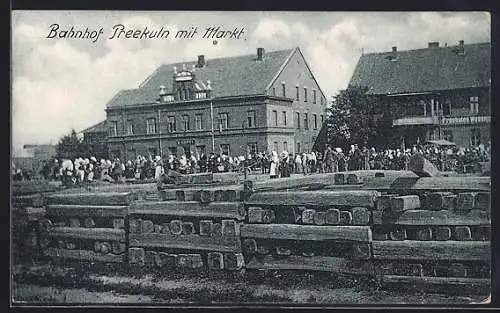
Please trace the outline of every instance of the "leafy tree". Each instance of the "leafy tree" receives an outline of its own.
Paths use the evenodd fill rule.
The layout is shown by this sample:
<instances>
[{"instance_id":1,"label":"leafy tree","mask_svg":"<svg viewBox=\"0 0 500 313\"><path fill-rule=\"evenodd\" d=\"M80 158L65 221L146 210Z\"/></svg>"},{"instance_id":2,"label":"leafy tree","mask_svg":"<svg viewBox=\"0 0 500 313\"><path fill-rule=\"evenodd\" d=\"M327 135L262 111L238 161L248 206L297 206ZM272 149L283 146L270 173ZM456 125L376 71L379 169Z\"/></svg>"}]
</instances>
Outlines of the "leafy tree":
<instances>
[{"instance_id":1,"label":"leafy tree","mask_svg":"<svg viewBox=\"0 0 500 313\"><path fill-rule=\"evenodd\" d=\"M334 147L341 147L348 150L350 144L357 144L361 147L366 146L374 146L378 147L385 146L390 137L390 127L391 119L390 115L385 114L382 118L375 120L375 111L376 99L366 94L367 88L360 88L356 87L343 90L333 97L332 105L329 109L328 116L326 123L327 131L326 142Z\"/></svg>"},{"instance_id":2,"label":"leafy tree","mask_svg":"<svg viewBox=\"0 0 500 313\"><path fill-rule=\"evenodd\" d=\"M57 146L57 154L58 158L65 159L70 159L72 160L79 157L84 157L90 155L90 150L88 145L84 144L82 140L78 137L74 129L73 129L69 135L66 135L61 138Z\"/></svg>"}]
</instances>

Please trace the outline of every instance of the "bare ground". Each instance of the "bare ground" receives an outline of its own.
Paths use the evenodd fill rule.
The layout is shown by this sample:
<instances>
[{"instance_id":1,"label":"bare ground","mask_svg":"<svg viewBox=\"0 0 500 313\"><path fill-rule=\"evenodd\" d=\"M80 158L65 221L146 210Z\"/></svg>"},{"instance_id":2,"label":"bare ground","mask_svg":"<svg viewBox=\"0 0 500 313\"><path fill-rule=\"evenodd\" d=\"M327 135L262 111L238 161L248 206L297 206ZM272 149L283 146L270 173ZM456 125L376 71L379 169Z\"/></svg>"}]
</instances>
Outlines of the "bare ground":
<instances>
[{"instance_id":1,"label":"bare ground","mask_svg":"<svg viewBox=\"0 0 500 313\"><path fill-rule=\"evenodd\" d=\"M238 276L222 274L216 275L204 272L188 273L148 273L141 269L127 273L128 269L117 269L107 268L91 272L86 268L45 265L16 266L13 273L12 300L18 304L173 304L203 305L230 304L260 305L264 304L305 305L399 304L416 305L428 304L435 305L465 305L482 301L487 296L451 296L435 294L388 291L378 290L355 280L337 277L327 274L282 273L263 278L259 276L248 279Z\"/></svg>"}]
</instances>

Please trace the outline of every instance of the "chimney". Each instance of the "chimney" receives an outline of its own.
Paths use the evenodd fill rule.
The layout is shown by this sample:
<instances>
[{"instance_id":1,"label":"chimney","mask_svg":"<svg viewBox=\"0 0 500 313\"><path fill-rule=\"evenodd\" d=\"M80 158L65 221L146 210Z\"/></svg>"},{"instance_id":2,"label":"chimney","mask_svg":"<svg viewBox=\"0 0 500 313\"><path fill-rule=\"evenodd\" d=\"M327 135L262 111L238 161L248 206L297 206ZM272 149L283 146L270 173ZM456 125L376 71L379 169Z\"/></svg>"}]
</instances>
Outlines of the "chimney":
<instances>
[{"instance_id":1,"label":"chimney","mask_svg":"<svg viewBox=\"0 0 500 313\"><path fill-rule=\"evenodd\" d=\"M460 40L459 42L459 46L462 47L464 46L464 40Z\"/></svg>"},{"instance_id":2,"label":"chimney","mask_svg":"<svg viewBox=\"0 0 500 313\"><path fill-rule=\"evenodd\" d=\"M392 48L392 52L397 52L397 46L393 46Z\"/></svg>"},{"instance_id":3,"label":"chimney","mask_svg":"<svg viewBox=\"0 0 500 313\"><path fill-rule=\"evenodd\" d=\"M197 67L201 67L200 68L205 66L205 60L204 55L198 55L198 58Z\"/></svg>"},{"instance_id":4,"label":"chimney","mask_svg":"<svg viewBox=\"0 0 500 313\"><path fill-rule=\"evenodd\" d=\"M435 48L439 47L439 42L429 42L428 44L428 48Z\"/></svg>"},{"instance_id":5,"label":"chimney","mask_svg":"<svg viewBox=\"0 0 500 313\"><path fill-rule=\"evenodd\" d=\"M264 48L259 47L258 49L257 47L257 59L258 61L262 61L263 60L265 51Z\"/></svg>"}]
</instances>

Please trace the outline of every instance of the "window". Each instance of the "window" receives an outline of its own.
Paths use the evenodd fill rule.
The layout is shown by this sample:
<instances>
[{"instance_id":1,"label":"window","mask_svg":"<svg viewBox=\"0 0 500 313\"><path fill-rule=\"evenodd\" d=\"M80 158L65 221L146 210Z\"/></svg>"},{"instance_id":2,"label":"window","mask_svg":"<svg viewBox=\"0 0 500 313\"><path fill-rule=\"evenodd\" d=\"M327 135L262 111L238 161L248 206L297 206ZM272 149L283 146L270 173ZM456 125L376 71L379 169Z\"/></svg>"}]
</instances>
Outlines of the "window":
<instances>
[{"instance_id":1,"label":"window","mask_svg":"<svg viewBox=\"0 0 500 313\"><path fill-rule=\"evenodd\" d=\"M118 136L118 122L116 121L112 121L111 123L110 132L110 136Z\"/></svg>"},{"instance_id":2,"label":"window","mask_svg":"<svg viewBox=\"0 0 500 313\"><path fill-rule=\"evenodd\" d=\"M177 148L176 146L174 147L170 147L168 148L169 152L170 155L177 156Z\"/></svg>"},{"instance_id":3,"label":"window","mask_svg":"<svg viewBox=\"0 0 500 313\"><path fill-rule=\"evenodd\" d=\"M176 132L176 121L175 116L168 116L167 121L168 119L168 132Z\"/></svg>"},{"instance_id":4,"label":"window","mask_svg":"<svg viewBox=\"0 0 500 313\"><path fill-rule=\"evenodd\" d=\"M476 96L472 97L470 97L470 114L478 114L479 108L479 106L478 97Z\"/></svg>"},{"instance_id":5,"label":"window","mask_svg":"<svg viewBox=\"0 0 500 313\"><path fill-rule=\"evenodd\" d=\"M203 129L202 114L196 114L195 117L195 124L196 130L201 130Z\"/></svg>"},{"instance_id":6,"label":"window","mask_svg":"<svg viewBox=\"0 0 500 313\"><path fill-rule=\"evenodd\" d=\"M304 129L309 129L308 120L308 113L304 113Z\"/></svg>"},{"instance_id":7,"label":"window","mask_svg":"<svg viewBox=\"0 0 500 313\"><path fill-rule=\"evenodd\" d=\"M150 118L146 120L147 126L147 134L155 134L156 132L156 119L154 118Z\"/></svg>"},{"instance_id":8,"label":"window","mask_svg":"<svg viewBox=\"0 0 500 313\"><path fill-rule=\"evenodd\" d=\"M301 151L301 149L300 142L297 142L296 145L297 146L296 149L296 153L300 153Z\"/></svg>"},{"instance_id":9,"label":"window","mask_svg":"<svg viewBox=\"0 0 500 313\"><path fill-rule=\"evenodd\" d=\"M127 135L133 135L134 133L133 121L132 120L128 120L127 123Z\"/></svg>"},{"instance_id":10,"label":"window","mask_svg":"<svg viewBox=\"0 0 500 313\"><path fill-rule=\"evenodd\" d=\"M256 112L252 110L253 111L247 111L247 127L250 128L256 127Z\"/></svg>"},{"instance_id":11,"label":"window","mask_svg":"<svg viewBox=\"0 0 500 313\"><path fill-rule=\"evenodd\" d=\"M278 126L278 115L276 110L273 110L272 112L273 124L274 126Z\"/></svg>"},{"instance_id":12,"label":"window","mask_svg":"<svg viewBox=\"0 0 500 313\"><path fill-rule=\"evenodd\" d=\"M198 153L200 156L206 153L206 149L205 145L200 145L196 146L196 149Z\"/></svg>"},{"instance_id":13,"label":"window","mask_svg":"<svg viewBox=\"0 0 500 313\"><path fill-rule=\"evenodd\" d=\"M276 96L276 89L274 86L272 89L272 95L275 96Z\"/></svg>"},{"instance_id":14,"label":"window","mask_svg":"<svg viewBox=\"0 0 500 313\"><path fill-rule=\"evenodd\" d=\"M189 116L187 115L183 115L183 130L186 131L190 130L189 120Z\"/></svg>"},{"instance_id":15,"label":"window","mask_svg":"<svg viewBox=\"0 0 500 313\"><path fill-rule=\"evenodd\" d=\"M453 134L452 130L443 130L443 139L450 141L453 141Z\"/></svg>"},{"instance_id":16,"label":"window","mask_svg":"<svg viewBox=\"0 0 500 313\"><path fill-rule=\"evenodd\" d=\"M481 143L480 136L480 130L478 129L471 129L471 135L470 142L472 146L477 146Z\"/></svg>"},{"instance_id":17,"label":"window","mask_svg":"<svg viewBox=\"0 0 500 313\"><path fill-rule=\"evenodd\" d=\"M258 153L257 144L256 142L252 142L254 143L249 143L248 146L248 150L251 155L254 155Z\"/></svg>"},{"instance_id":18,"label":"window","mask_svg":"<svg viewBox=\"0 0 500 313\"><path fill-rule=\"evenodd\" d=\"M284 151L288 151L288 144L285 140L283 143L283 149Z\"/></svg>"},{"instance_id":19,"label":"window","mask_svg":"<svg viewBox=\"0 0 500 313\"><path fill-rule=\"evenodd\" d=\"M272 150L278 153L279 151L278 152L279 147L278 146L278 142L274 142L274 150Z\"/></svg>"},{"instance_id":20,"label":"window","mask_svg":"<svg viewBox=\"0 0 500 313\"><path fill-rule=\"evenodd\" d=\"M282 96L285 97L286 97L286 85L283 81L282 86Z\"/></svg>"},{"instance_id":21,"label":"window","mask_svg":"<svg viewBox=\"0 0 500 313\"><path fill-rule=\"evenodd\" d=\"M153 147L149 147L148 150L148 154L154 157L157 155L157 149Z\"/></svg>"},{"instance_id":22,"label":"window","mask_svg":"<svg viewBox=\"0 0 500 313\"><path fill-rule=\"evenodd\" d=\"M321 96L320 101L321 105L324 105L324 98L322 97Z\"/></svg>"},{"instance_id":23,"label":"window","mask_svg":"<svg viewBox=\"0 0 500 313\"><path fill-rule=\"evenodd\" d=\"M283 125L286 126L287 126L287 113L286 111L282 111Z\"/></svg>"},{"instance_id":24,"label":"window","mask_svg":"<svg viewBox=\"0 0 500 313\"><path fill-rule=\"evenodd\" d=\"M299 129L300 129L300 113L298 112L296 112L296 120L295 118L296 128Z\"/></svg>"},{"instance_id":25,"label":"window","mask_svg":"<svg viewBox=\"0 0 500 313\"><path fill-rule=\"evenodd\" d=\"M227 129L229 128L229 124L228 113L219 113L219 130L222 131L222 129Z\"/></svg>"},{"instance_id":26,"label":"window","mask_svg":"<svg viewBox=\"0 0 500 313\"><path fill-rule=\"evenodd\" d=\"M321 125L323 125L324 121L324 117L321 113L320 117L321 121Z\"/></svg>"},{"instance_id":27,"label":"window","mask_svg":"<svg viewBox=\"0 0 500 313\"><path fill-rule=\"evenodd\" d=\"M317 102L317 98L316 100L317 94L317 93L315 89L313 91L313 104L316 104Z\"/></svg>"},{"instance_id":28,"label":"window","mask_svg":"<svg viewBox=\"0 0 500 313\"><path fill-rule=\"evenodd\" d=\"M304 87L304 102L305 102L309 101L307 99L307 87Z\"/></svg>"},{"instance_id":29,"label":"window","mask_svg":"<svg viewBox=\"0 0 500 313\"><path fill-rule=\"evenodd\" d=\"M230 148L229 144L221 144L220 147L221 153L222 155L226 155L229 156L230 154Z\"/></svg>"},{"instance_id":30,"label":"window","mask_svg":"<svg viewBox=\"0 0 500 313\"><path fill-rule=\"evenodd\" d=\"M298 102L300 98L299 95L299 86L296 86L296 99Z\"/></svg>"},{"instance_id":31,"label":"window","mask_svg":"<svg viewBox=\"0 0 500 313\"><path fill-rule=\"evenodd\" d=\"M314 128L316 131L317 127L317 114L313 114L314 124Z\"/></svg>"}]
</instances>

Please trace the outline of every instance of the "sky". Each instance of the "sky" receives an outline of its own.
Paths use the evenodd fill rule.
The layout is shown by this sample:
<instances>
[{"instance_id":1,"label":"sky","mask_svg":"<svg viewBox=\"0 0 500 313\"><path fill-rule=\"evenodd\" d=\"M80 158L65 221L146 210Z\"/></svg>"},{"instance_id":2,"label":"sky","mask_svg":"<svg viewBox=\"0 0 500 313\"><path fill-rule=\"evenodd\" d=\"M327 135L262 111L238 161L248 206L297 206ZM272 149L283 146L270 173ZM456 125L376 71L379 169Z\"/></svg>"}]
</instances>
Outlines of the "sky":
<instances>
[{"instance_id":1,"label":"sky","mask_svg":"<svg viewBox=\"0 0 500 313\"><path fill-rule=\"evenodd\" d=\"M490 15L484 12L252 12L92 11L13 11L11 32L12 48L11 68L12 108L12 143L14 151L26 144L56 144L60 138L74 129L78 132L105 119L105 105L119 90L136 88L160 65L169 63L195 61L199 54L205 55L205 59L256 53L257 46L269 51L300 47L321 88L329 99L347 86L361 53L383 52L390 51L392 46L397 46L399 50L426 48L429 42L439 41L441 45L456 45L460 39L467 43L490 42ZM163 28L171 31L168 38L137 39L124 37L109 39L116 24L122 24L127 29L141 30L145 27L152 30ZM97 39L59 38L48 38L52 24L57 24L60 30L75 30L104 31ZM218 39L216 44L210 39L201 38L205 28L214 26L225 30L244 29L239 39ZM191 39L175 39L174 34L179 30L190 29L197 26L199 32Z\"/></svg>"}]
</instances>

